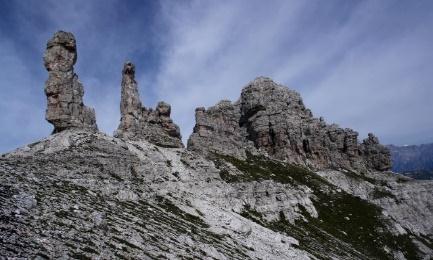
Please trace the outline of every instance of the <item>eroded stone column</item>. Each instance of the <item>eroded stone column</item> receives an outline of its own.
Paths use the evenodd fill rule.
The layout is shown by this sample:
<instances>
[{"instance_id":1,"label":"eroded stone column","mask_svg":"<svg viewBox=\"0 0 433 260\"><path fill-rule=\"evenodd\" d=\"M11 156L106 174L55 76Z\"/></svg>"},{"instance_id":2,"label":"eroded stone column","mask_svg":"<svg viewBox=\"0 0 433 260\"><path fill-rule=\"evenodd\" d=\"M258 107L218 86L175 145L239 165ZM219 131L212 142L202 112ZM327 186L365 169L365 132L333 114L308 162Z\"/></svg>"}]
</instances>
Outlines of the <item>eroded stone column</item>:
<instances>
[{"instance_id":1,"label":"eroded stone column","mask_svg":"<svg viewBox=\"0 0 433 260\"><path fill-rule=\"evenodd\" d=\"M59 132L66 129L73 128L87 128L93 130L97 130L95 112L93 108L88 107L83 104L83 98L84 92L83 87L74 71L73 67L77 60L76 40L73 34L66 32L60 31L55 33L53 37L48 41L46 50L44 56L44 63L49 75L45 85L45 92L47 99L46 120L51 123L54 127L53 133Z\"/></svg>"},{"instance_id":2,"label":"eroded stone column","mask_svg":"<svg viewBox=\"0 0 433 260\"><path fill-rule=\"evenodd\" d=\"M121 110L121 122L118 129L117 134L123 137L132 136L138 131L139 121L142 117L142 106L139 95L137 83L135 80L135 66L130 62L125 62L122 72L121 95L120 112Z\"/></svg>"},{"instance_id":3,"label":"eroded stone column","mask_svg":"<svg viewBox=\"0 0 433 260\"><path fill-rule=\"evenodd\" d=\"M158 145L166 147L183 147L180 131L179 127L174 123L170 117L171 111L171 106L163 101L159 102L155 110L142 106L139 95L137 83L135 80L135 66L130 62L125 62L122 72L121 95L121 102L120 106L121 116L121 120L118 128L114 135L120 138L137 141L141 140L145 140Z\"/></svg>"}]
</instances>

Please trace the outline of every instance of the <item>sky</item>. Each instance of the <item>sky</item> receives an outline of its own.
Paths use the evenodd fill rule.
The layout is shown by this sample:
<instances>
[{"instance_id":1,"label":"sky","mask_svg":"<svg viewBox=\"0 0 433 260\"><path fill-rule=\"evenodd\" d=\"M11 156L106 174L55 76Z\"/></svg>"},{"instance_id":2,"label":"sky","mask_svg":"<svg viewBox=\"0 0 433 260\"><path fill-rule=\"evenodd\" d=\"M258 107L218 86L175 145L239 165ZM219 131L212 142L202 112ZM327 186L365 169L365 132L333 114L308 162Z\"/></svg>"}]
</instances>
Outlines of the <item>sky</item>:
<instances>
[{"instance_id":1,"label":"sky","mask_svg":"<svg viewBox=\"0 0 433 260\"><path fill-rule=\"evenodd\" d=\"M284 85L301 93L305 103L317 117L323 116L328 123L335 123L358 131L362 140L369 132L375 133L383 143L399 145L433 143L433 1L353 0L306 1L286 0L261 1L257 0L212 1L202 0L193 1L55 0L0 0L0 154L47 137L53 128L45 119L46 98L44 94L44 85L48 75L43 65L42 57L48 40L58 30L71 31L77 39L78 60L74 68L85 89L84 103L95 108L99 129L110 135L116 130L120 119L120 86L123 63L128 60L136 64L136 76L142 102L147 107L154 107L161 99L171 104L173 120L180 126L184 142L192 132L195 108L201 106L209 107L224 99L237 100L243 87L258 76L267 76Z\"/></svg>"}]
</instances>

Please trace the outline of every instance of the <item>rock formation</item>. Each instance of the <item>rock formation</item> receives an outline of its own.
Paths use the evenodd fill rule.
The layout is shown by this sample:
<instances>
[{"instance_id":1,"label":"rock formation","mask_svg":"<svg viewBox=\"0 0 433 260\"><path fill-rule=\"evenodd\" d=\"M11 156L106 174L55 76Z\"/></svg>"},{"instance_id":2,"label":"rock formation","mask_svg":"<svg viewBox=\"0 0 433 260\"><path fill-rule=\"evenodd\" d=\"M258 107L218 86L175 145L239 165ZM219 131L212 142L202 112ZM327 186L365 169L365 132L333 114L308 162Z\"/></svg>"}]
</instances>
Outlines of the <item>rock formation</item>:
<instances>
[{"instance_id":1,"label":"rock formation","mask_svg":"<svg viewBox=\"0 0 433 260\"><path fill-rule=\"evenodd\" d=\"M368 168L374 169L380 171L391 170L391 157L390 150L386 147L380 144L378 139L373 133L369 133L367 138L363 140L362 144L360 146L360 153L363 157L366 164Z\"/></svg>"},{"instance_id":2,"label":"rock formation","mask_svg":"<svg viewBox=\"0 0 433 260\"><path fill-rule=\"evenodd\" d=\"M371 134L362 144L358 144L358 133L348 128L343 129L334 124L330 125L326 124L323 119L313 117L312 112L304 106L302 99L298 93L274 82L270 78L260 77L250 83L242 90L240 99L236 102L223 101L208 109L202 108L196 108L196 123L193 133L188 141L188 149L195 151L222 153L228 155L245 157L246 152L256 153L263 152L276 159L309 166L315 169L333 168L386 170L390 169L390 158L389 151Z\"/></svg>"},{"instance_id":3,"label":"rock formation","mask_svg":"<svg viewBox=\"0 0 433 260\"><path fill-rule=\"evenodd\" d=\"M222 101L214 107L196 109L197 124L189 141L189 149L173 149L160 146L181 147L179 130L170 119L170 105L160 102L155 111L142 107L134 77L134 65L128 62L123 69L121 113L122 118L116 138L93 130L97 127L71 127L70 121L83 114L68 114L66 127L57 128L59 133L0 156L0 259L292 259L433 259L433 181L418 181L390 172L379 172L389 167L389 153L372 133L360 144L355 131L326 124L323 119L316 119L303 104L299 94L264 78L257 79L244 88L239 102ZM72 35L61 33L55 37L56 46L47 57L50 76L68 78L61 71L72 73L71 66L76 57ZM68 97L59 84L55 99L73 100L83 92L66 92L73 96ZM203 153L220 153L206 158ZM310 169L286 162L308 165ZM335 168L360 169L354 172ZM54 107L61 117L64 111ZM310 168L325 168L318 172Z\"/></svg>"},{"instance_id":4,"label":"rock formation","mask_svg":"<svg viewBox=\"0 0 433 260\"><path fill-rule=\"evenodd\" d=\"M83 105L83 98L84 92L83 87L74 71L73 67L77 59L77 53L76 42L73 34L66 32L60 31L54 34L53 38L48 41L44 57L44 64L49 74L49 78L46 82L45 91L47 98L46 120L53 124L54 128L54 133L71 128L87 128L97 130L97 128L94 109Z\"/></svg>"},{"instance_id":5,"label":"rock formation","mask_svg":"<svg viewBox=\"0 0 433 260\"><path fill-rule=\"evenodd\" d=\"M132 142L108 136L102 133L80 129L61 132L0 157L0 258L57 259L158 259L360 259L431 259L433 255L433 181L416 181L391 173L368 172L364 175L343 171L328 171L314 172L267 159L243 160L225 157L212 161L204 158L198 153L180 149L162 148L148 142Z\"/></svg>"},{"instance_id":6,"label":"rock formation","mask_svg":"<svg viewBox=\"0 0 433 260\"><path fill-rule=\"evenodd\" d=\"M174 123L170 117L171 111L171 106L163 101L159 102L155 110L149 109L142 106L139 96L137 84L135 80L135 65L128 61L124 66L122 73L121 102L120 106L121 114L121 122L115 134L116 137L122 138L128 140L147 140L160 146L169 147L183 147L180 131L179 127Z\"/></svg>"}]
</instances>

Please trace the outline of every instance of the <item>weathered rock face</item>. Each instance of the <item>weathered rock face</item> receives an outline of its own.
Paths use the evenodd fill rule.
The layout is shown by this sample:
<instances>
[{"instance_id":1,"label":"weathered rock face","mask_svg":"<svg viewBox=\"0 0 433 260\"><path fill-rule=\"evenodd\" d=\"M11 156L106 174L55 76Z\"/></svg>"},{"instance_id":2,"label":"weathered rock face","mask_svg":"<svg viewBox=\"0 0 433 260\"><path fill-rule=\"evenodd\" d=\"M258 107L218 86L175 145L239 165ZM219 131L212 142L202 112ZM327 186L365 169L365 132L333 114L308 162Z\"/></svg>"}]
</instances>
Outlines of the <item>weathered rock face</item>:
<instances>
[{"instance_id":1,"label":"weathered rock face","mask_svg":"<svg viewBox=\"0 0 433 260\"><path fill-rule=\"evenodd\" d=\"M310 110L305 107L299 93L277 84L268 78L259 77L247 85L242 91L240 99L234 103L223 101L207 110L200 108L196 109L196 125L192 134L188 141L188 149L196 151L221 153L229 155L245 157L246 152L256 153L263 152L274 158L294 163L307 165L315 169L330 168L386 170L390 168L390 160L389 151L378 142L377 138L372 135L361 144L358 143L358 133L348 128L343 129L334 124L330 125L326 124L322 118L315 118Z\"/></svg>"},{"instance_id":2,"label":"weathered rock face","mask_svg":"<svg viewBox=\"0 0 433 260\"><path fill-rule=\"evenodd\" d=\"M66 129L73 128L87 128L97 130L97 128L94 109L83 105L83 98L84 92L82 84L79 82L78 77L74 72L73 66L77 59L76 41L73 34L61 31L54 34L53 38L48 41L46 51L44 55L44 64L49 74L49 78L46 82L45 91L47 98L47 103L46 118L54 127L54 132L59 132Z\"/></svg>"},{"instance_id":3,"label":"weathered rock face","mask_svg":"<svg viewBox=\"0 0 433 260\"><path fill-rule=\"evenodd\" d=\"M376 170L383 171L391 169L391 156L390 152L388 148L380 144L378 138L371 133L369 133L368 138L364 139L360 149L364 159L368 167Z\"/></svg>"},{"instance_id":4,"label":"weathered rock face","mask_svg":"<svg viewBox=\"0 0 433 260\"><path fill-rule=\"evenodd\" d=\"M160 146L169 147L183 147L180 131L179 127L174 123L170 117L171 111L171 106L164 102L159 102L155 110L149 109L142 106L139 96L137 84L135 80L135 65L128 61L124 66L122 73L122 78L121 101L120 107L121 113L121 122L115 134L116 137L122 138L128 140L147 140Z\"/></svg>"},{"instance_id":5,"label":"weathered rock face","mask_svg":"<svg viewBox=\"0 0 433 260\"><path fill-rule=\"evenodd\" d=\"M209 161L197 153L186 150L158 147L144 140L132 141L111 137L103 133L71 128L7 154L0 155L0 255L4 258L20 258L147 259L163 258L170 259L392 259L431 259L433 255L433 181L416 181L392 173L374 172L363 175L346 171L325 171L317 173L272 160L251 156L246 161L225 155Z\"/></svg>"}]
</instances>

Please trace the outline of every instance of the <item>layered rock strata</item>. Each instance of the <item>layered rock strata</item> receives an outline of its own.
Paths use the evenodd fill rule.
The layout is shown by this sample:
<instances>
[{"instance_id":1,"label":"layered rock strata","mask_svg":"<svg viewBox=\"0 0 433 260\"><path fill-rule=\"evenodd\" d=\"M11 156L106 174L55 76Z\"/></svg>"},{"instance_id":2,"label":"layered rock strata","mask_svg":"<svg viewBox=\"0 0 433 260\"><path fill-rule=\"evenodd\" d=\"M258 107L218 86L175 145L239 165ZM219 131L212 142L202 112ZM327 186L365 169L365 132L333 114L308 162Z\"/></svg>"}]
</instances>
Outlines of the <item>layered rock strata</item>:
<instances>
[{"instance_id":1,"label":"layered rock strata","mask_svg":"<svg viewBox=\"0 0 433 260\"><path fill-rule=\"evenodd\" d=\"M376 172L360 175L345 171L322 171L317 173L271 160L251 158L245 161L227 155L211 161L194 152L185 150L159 147L146 141L133 142L111 137L101 133L78 129L63 131L0 157L0 254L3 258L56 259L78 258L83 259L189 259L431 259L433 255L433 206L432 181L416 181L391 173Z\"/></svg>"},{"instance_id":2,"label":"layered rock strata","mask_svg":"<svg viewBox=\"0 0 433 260\"><path fill-rule=\"evenodd\" d=\"M328 168L388 170L391 166L389 150L381 145L376 137L372 134L360 144L358 140L358 133L350 128L343 129L334 124L329 125L321 118L315 118L310 110L305 107L300 94L274 82L270 78L260 77L249 83L242 91L240 99L236 102L222 101L215 106L207 109L202 107L196 109L196 123L193 132L188 141L188 149L205 153L214 152L239 157L246 157L246 152L257 153L265 153L273 158L308 166L314 169L321 169Z\"/></svg>"},{"instance_id":3,"label":"layered rock strata","mask_svg":"<svg viewBox=\"0 0 433 260\"><path fill-rule=\"evenodd\" d=\"M141 140L146 140L160 146L169 147L184 147L181 138L180 130L170 117L171 111L171 106L163 101L159 102L155 110L144 107L141 102L139 96L137 83L135 79L135 65L128 61L124 66L122 73L121 102L120 106L121 114L121 121L119 127L115 133L115 137L136 141Z\"/></svg>"},{"instance_id":4,"label":"layered rock strata","mask_svg":"<svg viewBox=\"0 0 433 260\"><path fill-rule=\"evenodd\" d=\"M74 71L73 67L77 60L77 53L76 42L73 34L67 32L59 31L48 41L46 50L44 56L44 64L48 72L49 77L45 85L45 92L47 99L46 120L53 124L54 128L54 133L71 128L86 128L96 130L97 128L94 109L84 105L83 100L84 91L83 87Z\"/></svg>"}]
</instances>

